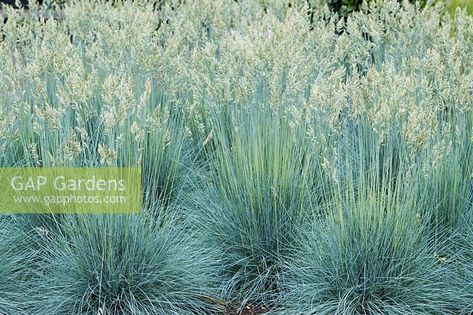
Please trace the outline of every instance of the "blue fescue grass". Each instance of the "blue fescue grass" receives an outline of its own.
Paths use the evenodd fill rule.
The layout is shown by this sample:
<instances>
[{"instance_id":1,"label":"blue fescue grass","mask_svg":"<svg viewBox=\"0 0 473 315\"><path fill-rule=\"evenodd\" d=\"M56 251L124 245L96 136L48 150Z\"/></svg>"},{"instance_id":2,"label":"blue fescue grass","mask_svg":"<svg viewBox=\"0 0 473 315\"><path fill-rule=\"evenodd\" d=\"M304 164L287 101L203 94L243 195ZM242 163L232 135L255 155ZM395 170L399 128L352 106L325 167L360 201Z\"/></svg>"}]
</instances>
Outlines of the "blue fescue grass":
<instances>
[{"instance_id":1,"label":"blue fescue grass","mask_svg":"<svg viewBox=\"0 0 473 315\"><path fill-rule=\"evenodd\" d=\"M31 314L195 314L203 313L208 304L212 290L213 264L210 256L198 246L198 238L175 222L162 222L158 224L141 216L69 216L64 223L64 232L52 235L45 251L42 267L38 269L35 286L36 294L30 310Z\"/></svg>"},{"instance_id":2,"label":"blue fescue grass","mask_svg":"<svg viewBox=\"0 0 473 315\"><path fill-rule=\"evenodd\" d=\"M444 267L441 258L434 256L423 224L412 210L416 208L415 198L410 197L407 189L397 193L388 186L385 194L363 184L347 187L334 196L334 203L324 206L329 215L317 219L303 232L297 249L287 264L287 277L283 281L288 291L280 296L285 307L282 314L452 314L452 306L460 301L458 292L449 280L452 273Z\"/></svg>"},{"instance_id":3,"label":"blue fescue grass","mask_svg":"<svg viewBox=\"0 0 473 315\"><path fill-rule=\"evenodd\" d=\"M381 147L377 147L369 129L364 129L362 121L358 121L357 133L352 133L352 140L340 140L348 150L340 155L338 167L343 167L332 190L332 197L329 202L322 204L316 212L325 214L314 218L312 222L302 227L299 240L294 243L294 251L287 263L285 276L281 281L285 290L280 296L281 314L453 314L457 305L462 305L463 292L454 285L452 269L447 267L445 257L436 254L432 241L430 220L435 214L430 195L424 193L418 177L412 174L399 151L402 147L396 139L384 143Z\"/></svg>"},{"instance_id":4,"label":"blue fescue grass","mask_svg":"<svg viewBox=\"0 0 473 315\"><path fill-rule=\"evenodd\" d=\"M408 222L403 222L399 215L394 219L380 214L382 210L376 201L371 200L368 204L353 204L345 205L347 211L352 207L360 207L359 211L368 212L357 218L348 215L343 218L343 223L333 218L317 221L301 240L302 244L300 250L295 253L295 259L288 264L288 278L284 280L288 289L287 293L281 295L284 308L283 314L448 314L453 304L455 291L447 285L445 272L428 249L426 240L419 236L419 226ZM370 219L376 221L366 222Z\"/></svg>"},{"instance_id":5,"label":"blue fescue grass","mask_svg":"<svg viewBox=\"0 0 473 315\"><path fill-rule=\"evenodd\" d=\"M197 226L207 238L208 246L218 252L220 259L222 296L227 303L242 306L246 303L270 305L278 289L277 285L282 260L298 226L303 220L314 199L311 194L316 183L313 175L314 157L309 144L305 141L298 128L292 129L278 112L274 112L267 108L259 108L248 111L236 109L229 114L220 116L216 119L212 143L214 147L209 158L210 170L207 182L195 195L187 206L194 215Z\"/></svg>"}]
</instances>

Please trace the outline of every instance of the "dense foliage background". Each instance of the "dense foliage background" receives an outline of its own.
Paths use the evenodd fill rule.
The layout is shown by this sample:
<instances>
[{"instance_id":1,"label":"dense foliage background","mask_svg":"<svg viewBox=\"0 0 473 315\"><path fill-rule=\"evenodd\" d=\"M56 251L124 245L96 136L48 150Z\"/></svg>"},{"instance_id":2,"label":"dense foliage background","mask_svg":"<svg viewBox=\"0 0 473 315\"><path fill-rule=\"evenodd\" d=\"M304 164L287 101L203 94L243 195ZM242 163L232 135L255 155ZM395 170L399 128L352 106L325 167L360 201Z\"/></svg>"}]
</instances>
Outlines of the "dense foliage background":
<instances>
[{"instance_id":1,"label":"dense foliage background","mask_svg":"<svg viewBox=\"0 0 473 315\"><path fill-rule=\"evenodd\" d=\"M276 314L469 314L473 312L473 219L472 215L473 171L473 18L460 9L451 15L443 2L420 6L398 1L369 2L343 19L324 2L250 1L203 0L162 3L158 11L153 2L121 2L69 1L52 16L44 7L31 5L28 11L3 8L9 20L0 26L0 166L58 167L63 166L141 166L144 204L140 215L4 215L0 217L0 314L231 314L269 311Z\"/></svg>"}]
</instances>

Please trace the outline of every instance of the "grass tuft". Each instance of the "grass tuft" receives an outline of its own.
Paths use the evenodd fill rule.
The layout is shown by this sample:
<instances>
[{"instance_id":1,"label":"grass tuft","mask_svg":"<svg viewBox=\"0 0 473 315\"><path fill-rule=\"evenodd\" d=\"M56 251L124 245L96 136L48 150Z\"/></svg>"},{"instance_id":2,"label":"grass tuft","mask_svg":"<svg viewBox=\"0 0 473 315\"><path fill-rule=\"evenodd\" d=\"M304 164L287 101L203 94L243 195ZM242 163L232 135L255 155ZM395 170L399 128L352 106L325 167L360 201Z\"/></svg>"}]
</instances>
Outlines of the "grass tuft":
<instances>
[{"instance_id":1,"label":"grass tuft","mask_svg":"<svg viewBox=\"0 0 473 315\"><path fill-rule=\"evenodd\" d=\"M37 279L37 297L32 306L31 314L188 314L202 313L212 286L212 264L204 253L196 251L194 234L187 233L172 222L163 222L159 225L136 216L83 216L79 217L68 217L64 224L66 233L54 235L48 251L45 256L43 268Z\"/></svg>"},{"instance_id":2,"label":"grass tuft","mask_svg":"<svg viewBox=\"0 0 473 315\"><path fill-rule=\"evenodd\" d=\"M236 110L228 117L220 117L216 124L213 138L215 149L210 157L210 176L204 190L197 193L191 206L195 207L198 226L207 237L209 246L217 250L221 256L222 294L226 300L242 306L249 302L270 304L278 289L277 284L280 273L280 263L285 257L288 246L293 239L299 223L303 221L313 199L311 195L313 184L312 167L313 159L308 144L296 129L291 129L276 112L263 108L250 113ZM231 129L227 128L228 123L233 124Z\"/></svg>"}]
</instances>

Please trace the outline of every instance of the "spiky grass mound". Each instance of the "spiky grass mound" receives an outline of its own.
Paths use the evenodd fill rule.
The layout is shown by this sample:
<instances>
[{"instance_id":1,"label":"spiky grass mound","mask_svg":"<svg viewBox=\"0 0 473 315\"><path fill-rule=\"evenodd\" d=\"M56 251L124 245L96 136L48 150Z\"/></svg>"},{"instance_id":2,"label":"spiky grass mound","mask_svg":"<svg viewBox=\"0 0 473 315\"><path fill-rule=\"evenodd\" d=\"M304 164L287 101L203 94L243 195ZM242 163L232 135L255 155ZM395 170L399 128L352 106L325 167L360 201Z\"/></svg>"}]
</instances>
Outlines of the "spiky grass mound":
<instances>
[{"instance_id":1,"label":"spiky grass mound","mask_svg":"<svg viewBox=\"0 0 473 315\"><path fill-rule=\"evenodd\" d=\"M189 206L194 213L198 227L207 238L209 247L217 250L221 259L222 293L226 301L242 306L246 303L270 303L277 290L277 282L280 275L280 264L299 224L303 219L305 209L310 209L311 189L314 184L311 167L313 160L308 145L300 135L298 130L289 126L278 113L265 108L261 108L250 113L235 110L227 116L221 116L215 124L210 160L211 170L205 189L199 190ZM226 124L236 125L234 129L229 129Z\"/></svg>"},{"instance_id":2,"label":"spiky grass mound","mask_svg":"<svg viewBox=\"0 0 473 315\"><path fill-rule=\"evenodd\" d=\"M316 220L302 235L299 246L287 266L288 274L284 281L288 293L282 295L282 304L286 305L285 312L292 314L445 314L451 313L453 301L457 298L455 288L449 285L449 272L439 257L435 257L430 249L423 222L413 210L415 206L414 197L409 197L408 189L399 192L400 188L386 190L385 194L372 190L369 185L360 182L354 190L354 185L340 189L341 193L336 196L327 216Z\"/></svg>"},{"instance_id":3,"label":"spiky grass mound","mask_svg":"<svg viewBox=\"0 0 473 315\"><path fill-rule=\"evenodd\" d=\"M152 223L142 217L130 216L84 216L80 217L68 217L64 224L66 233L53 235L43 269L37 280L37 297L30 314L188 314L203 313L211 291L212 265L204 252L197 253L194 247L196 239L192 233L185 232L173 222Z\"/></svg>"}]
</instances>

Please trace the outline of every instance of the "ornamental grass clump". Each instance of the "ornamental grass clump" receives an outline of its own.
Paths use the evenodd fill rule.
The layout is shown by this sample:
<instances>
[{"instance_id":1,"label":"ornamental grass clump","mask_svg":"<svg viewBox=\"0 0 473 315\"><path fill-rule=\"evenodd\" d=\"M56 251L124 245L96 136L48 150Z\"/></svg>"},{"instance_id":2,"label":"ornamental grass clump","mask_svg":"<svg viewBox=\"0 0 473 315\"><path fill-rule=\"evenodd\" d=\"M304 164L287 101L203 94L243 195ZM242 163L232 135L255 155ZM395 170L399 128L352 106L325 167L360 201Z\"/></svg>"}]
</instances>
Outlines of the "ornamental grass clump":
<instances>
[{"instance_id":1,"label":"ornamental grass clump","mask_svg":"<svg viewBox=\"0 0 473 315\"><path fill-rule=\"evenodd\" d=\"M282 314L449 314L453 310L452 305L461 301L457 290L450 281L451 273L432 253L424 224L416 214L416 199L409 193L410 187L400 188L407 183L393 187L386 183L376 187L361 179L334 192L333 202L323 206L328 215L316 219L303 231L291 259L286 266L287 273L283 281L286 290L281 296Z\"/></svg>"},{"instance_id":2,"label":"ornamental grass clump","mask_svg":"<svg viewBox=\"0 0 473 315\"><path fill-rule=\"evenodd\" d=\"M52 239L45 251L43 262L34 281L36 293L28 314L194 314L203 314L212 293L213 263L210 256L198 246L199 239L174 222L157 222L148 220L143 216L107 216L69 216L64 223L64 232L51 235Z\"/></svg>"},{"instance_id":3,"label":"ornamental grass clump","mask_svg":"<svg viewBox=\"0 0 473 315\"><path fill-rule=\"evenodd\" d=\"M278 289L278 281L281 270L281 263L286 257L288 246L293 240L296 232L315 199L312 195L313 189L317 184L316 178L317 170L309 142L304 139L301 129L290 127L284 120L281 113L262 106L256 110L233 110L227 115L217 115L212 139L213 149L209 158L210 170L204 188L198 191L188 205L194 215L198 228L207 239L206 244L216 251L220 258L221 292L226 303L243 307L247 303L270 306Z\"/></svg>"}]
</instances>

